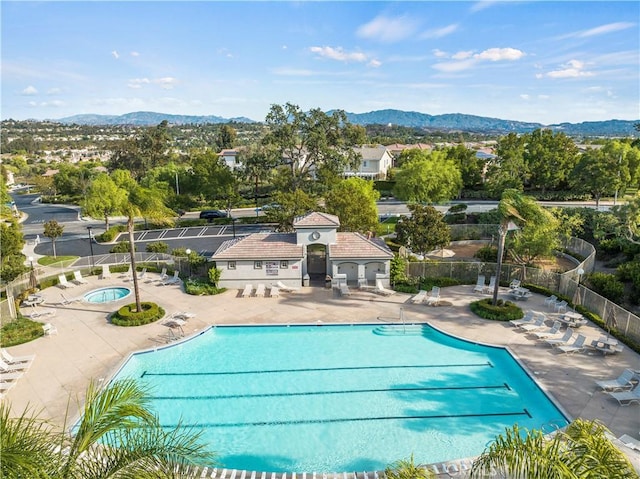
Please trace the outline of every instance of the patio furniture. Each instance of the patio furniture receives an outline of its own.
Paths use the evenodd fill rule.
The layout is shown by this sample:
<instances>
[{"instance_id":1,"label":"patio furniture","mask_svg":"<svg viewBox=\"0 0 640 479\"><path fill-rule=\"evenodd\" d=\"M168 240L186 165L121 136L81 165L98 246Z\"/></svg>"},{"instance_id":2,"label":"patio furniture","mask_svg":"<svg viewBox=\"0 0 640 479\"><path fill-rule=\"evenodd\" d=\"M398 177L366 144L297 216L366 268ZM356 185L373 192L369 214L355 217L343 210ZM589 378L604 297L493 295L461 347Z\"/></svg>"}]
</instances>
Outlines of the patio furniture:
<instances>
[{"instance_id":1,"label":"patio furniture","mask_svg":"<svg viewBox=\"0 0 640 479\"><path fill-rule=\"evenodd\" d=\"M478 275L477 282L473 290L474 292L478 292L482 293L484 291L485 285L485 276L483 275Z\"/></svg>"},{"instance_id":2,"label":"patio furniture","mask_svg":"<svg viewBox=\"0 0 640 479\"><path fill-rule=\"evenodd\" d=\"M595 382L602 390L609 391L620 391L630 389L633 387L633 382L634 376L638 380L636 374L640 375L631 369L627 368L615 379L601 380Z\"/></svg>"}]
</instances>

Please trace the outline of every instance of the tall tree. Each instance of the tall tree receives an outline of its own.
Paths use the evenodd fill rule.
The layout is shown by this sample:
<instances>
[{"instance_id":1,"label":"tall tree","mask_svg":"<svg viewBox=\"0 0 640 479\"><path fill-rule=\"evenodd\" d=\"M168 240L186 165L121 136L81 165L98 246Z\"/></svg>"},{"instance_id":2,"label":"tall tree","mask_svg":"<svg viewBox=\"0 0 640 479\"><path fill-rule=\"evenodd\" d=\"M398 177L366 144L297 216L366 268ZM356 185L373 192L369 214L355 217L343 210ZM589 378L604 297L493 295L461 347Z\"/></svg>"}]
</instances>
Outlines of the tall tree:
<instances>
[{"instance_id":1,"label":"tall tree","mask_svg":"<svg viewBox=\"0 0 640 479\"><path fill-rule=\"evenodd\" d=\"M525 144L523 138L514 133L509 134L500 138L496 147L496 158L490 162L487 171L486 189L493 197L500 197L501 193L506 189L514 189L522 191L529 175L527 166L524 160L524 148Z\"/></svg>"},{"instance_id":2,"label":"tall tree","mask_svg":"<svg viewBox=\"0 0 640 479\"><path fill-rule=\"evenodd\" d=\"M485 161L477 157L474 151L465 147L463 143L454 147L451 147L445 150L447 159L453 160L460 171L464 188L475 188L482 185L483 177L483 173Z\"/></svg>"},{"instance_id":3,"label":"tall tree","mask_svg":"<svg viewBox=\"0 0 640 479\"><path fill-rule=\"evenodd\" d=\"M168 124L166 120L155 127L145 129L138 138L124 140L114 149L114 153L109 163L109 167L110 171L120 169L129 171L135 179L142 178L146 172L153 168L167 164L170 158L171 137L168 131Z\"/></svg>"},{"instance_id":4,"label":"tall tree","mask_svg":"<svg viewBox=\"0 0 640 479\"><path fill-rule=\"evenodd\" d=\"M109 230L109 217L114 215L115 213L126 200L126 191L118 187L113 180L108 174L103 173L97 176L90 184L87 193L82 202L82 207L84 211L92 211L96 218L99 217L105 220L105 229Z\"/></svg>"},{"instance_id":5,"label":"tall tree","mask_svg":"<svg viewBox=\"0 0 640 479\"><path fill-rule=\"evenodd\" d=\"M134 180L128 171L116 170L110 175L118 190L116 194L119 201L114 207L113 214L127 217L127 227L128 233L131 269L134 273L132 276L134 289L137 312L142 311L138 281L136 271L134 225L136 218L144 218L151 219L156 222L169 224L175 213L164 205L165 194L162 190L142 187ZM99 206L99 202L96 198L92 197L85 202L85 214L94 217L99 217L103 216L103 211ZM94 189L91 195L98 194Z\"/></svg>"},{"instance_id":6,"label":"tall tree","mask_svg":"<svg viewBox=\"0 0 640 479\"><path fill-rule=\"evenodd\" d=\"M327 212L335 215L340 218L340 230L347 231L366 233L375 231L378 224L378 215L376 202L380 197L379 192L373 188L373 182L354 177L342 181L327 194L325 198L325 205Z\"/></svg>"},{"instance_id":7,"label":"tall tree","mask_svg":"<svg viewBox=\"0 0 640 479\"><path fill-rule=\"evenodd\" d=\"M406 162L401 170L395 175L396 183L394 190L394 194L397 198L408 201L422 203L435 203L450 200L458 195L462 186L462 179L460 171L453 160L448 160L443 152L424 153Z\"/></svg>"},{"instance_id":8,"label":"tall tree","mask_svg":"<svg viewBox=\"0 0 640 479\"><path fill-rule=\"evenodd\" d=\"M309 188L314 171L324 169L334 172L342 172L347 166L355 170L360 162L360 156L352 147L364 141L363 129L350 124L344 111L338 110L329 115L318 109L313 109L305 113L296 105L287 102L284 106L273 104L266 118L266 124L270 131L263 139L264 144L274 146L278 154L278 158L282 165L287 165L291 173L290 177L289 192L301 188Z\"/></svg>"},{"instance_id":9,"label":"tall tree","mask_svg":"<svg viewBox=\"0 0 640 479\"><path fill-rule=\"evenodd\" d=\"M606 427L596 421L588 421L576 418L564 431L557 431L550 440L539 430L524 431L516 425L511 429L506 429L505 434L497 437L474 463L471 472L472 479L498 474L502 477L536 479L598 479L602 478L613 479L633 479L639 477L627 458L608 438L611 434Z\"/></svg>"},{"instance_id":10,"label":"tall tree","mask_svg":"<svg viewBox=\"0 0 640 479\"><path fill-rule=\"evenodd\" d=\"M48 220L44 225L44 236L49 237L52 243L53 253L54 259L56 256L56 242L57 238L61 237L64 230L64 226L59 224L56 220Z\"/></svg>"},{"instance_id":11,"label":"tall tree","mask_svg":"<svg viewBox=\"0 0 640 479\"><path fill-rule=\"evenodd\" d=\"M226 124L221 126L217 134L216 139L217 146L221 149L230 149L234 147L236 141L237 133L235 129L229 125Z\"/></svg>"},{"instance_id":12,"label":"tall tree","mask_svg":"<svg viewBox=\"0 0 640 479\"><path fill-rule=\"evenodd\" d=\"M239 149L238 154L242 166L241 177L252 184L253 188L255 207L258 208L259 189L261 184L269 179L272 170L277 164L276 152L264 145L258 144L253 144L249 146Z\"/></svg>"},{"instance_id":13,"label":"tall tree","mask_svg":"<svg viewBox=\"0 0 640 479\"><path fill-rule=\"evenodd\" d=\"M601 150L590 149L583 153L571 175L571 183L573 188L577 191L590 194L596 202L596 209L599 209L600 198L604 195L611 194L621 185L617 166L619 160L606 154Z\"/></svg>"},{"instance_id":14,"label":"tall tree","mask_svg":"<svg viewBox=\"0 0 640 479\"><path fill-rule=\"evenodd\" d=\"M207 203L212 204L220 203L225 209L229 199L233 196L233 192L237 191L237 180L233 173L224 163L216 153L210 150L194 152L190 155L191 168L189 178L184 184L189 185L184 189L196 193Z\"/></svg>"},{"instance_id":15,"label":"tall tree","mask_svg":"<svg viewBox=\"0 0 640 479\"><path fill-rule=\"evenodd\" d=\"M180 426L173 429L164 429L149 408L149 391L139 386L132 380L120 380L100 389L93 382L88 388L82 416L73 436L67 435L66 428L58 430L26 409L19 417L13 417L10 405L4 402L0 405L0 442L2 453L0 464L0 476L9 479L17 478L100 479L110 477L158 478L163 477L191 477L189 472L195 464L215 464L216 457L205 445L199 432Z\"/></svg>"},{"instance_id":16,"label":"tall tree","mask_svg":"<svg viewBox=\"0 0 640 479\"><path fill-rule=\"evenodd\" d=\"M548 129L538 129L530 133L524 135L523 140L525 144L525 148L523 157L529 173L528 183L531 187L542 191L562 189L567 187L567 181L578 160L578 150L573 140L561 132L555 133Z\"/></svg>"},{"instance_id":17,"label":"tall tree","mask_svg":"<svg viewBox=\"0 0 640 479\"><path fill-rule=\"evenodd\" d=\"M302 190L298 189L292 192L278 192L274 198L279 207L269 209L266 214L267 221L277 223L279 231L293 231L293 222L295 217L303 215L309 212L314 211L317 207L317 200Z\"/></svg>"},{"instance_id":18,"label":"tall tree","mask_svg":"<svg viewBox=\"0 0 640 479\"><path fill-rule=\"evenodd\" d=\"M20 224L12 217L7 220L0 222L0 279L4 282L8 282L14 279L26 270L24 263L25 258L22 252L24 244L24 239Z\"/></svg>"},{"instance_id":19,"label":"tall tree","mask_svg":"<svg viewBox=\"0 0 640 479\"><path fill-rule=\"evenodd\" d=\"M417 204L407 204L411 216L402 216L396 227L396 235L398 243L404 245L415 253L424 256L430 251L439 248L443 248L450 243L450 229L444 220L444 215L431 206L425 206Z\"/></svg>"}]
</instances>

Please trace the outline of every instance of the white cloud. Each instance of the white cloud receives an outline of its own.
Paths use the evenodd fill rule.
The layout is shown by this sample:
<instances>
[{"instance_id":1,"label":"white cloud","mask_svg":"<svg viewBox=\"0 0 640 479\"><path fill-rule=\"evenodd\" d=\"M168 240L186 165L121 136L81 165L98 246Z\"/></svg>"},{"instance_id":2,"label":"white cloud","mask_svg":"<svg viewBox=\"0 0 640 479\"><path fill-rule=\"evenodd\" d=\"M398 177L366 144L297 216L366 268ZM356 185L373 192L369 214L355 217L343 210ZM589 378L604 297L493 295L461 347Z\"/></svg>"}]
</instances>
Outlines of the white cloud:
<instances>
[{"instance_id":1,"label":"white cloud","mask_svg":"<svg viewBox=\"0 0 640 479\"><path fill-rule=\"evenodd\" d=\"M589 37L598 35L607 34L613 32L627 29L636 25L630 22L617 22L599 26L588 30L577 33L576 36L581 37Z\"/></svg>"},{"instance_id":2,"label":"white cloud","mask_svg":"<svg viewBox=\"0 0 640 479\"><path fill-rule=\"evenodd\" d=\"M272 70L273 74L281 76L311 76L315 74L312 70L304 69L282 68L276 68Z\"/></svg>"},{"instance_id":3,"label":"white cloud","mask_svg":"<svg viewBox=\"0 0 640 479\"><path fill-rule=\"evenodd\" d=\"M590 77L595 73L584 70L585 66L584 62L577 60L571 60L565 64L561 65L561 69L548 72L545 76L552 78L567 78Z\"/></svg>"},{"instance_id":4,"label":"white cloud","mask_svg":"<svg viewBox=\"0 0 640 479\"><path fill-rule=\"evenodd\" d=\"M151 83L151 81L147 78L139 78L135 79L130 79L128 83L128 88L139 89L143 87L143 86Z\"/></svg>"},{"instance_id":5,"label":"white cloud","mask_svg":"<svg viewBox=\"0 0 640 479\"><path fill-rule=\"evenodd\" d=\"M130 55L133 57L139 57L140 55L140 53L136 51L132 51L131 53L130 51Z\"/></svg>"},{"instance_id":6,"label":"white cloud","mask_svg":"<svg viewBox=\"0 0 640 479\"><path fill-rule=\"evenodd\" d=\"M456 60L463 60L469 58L473 55L473 51L460 51L451 56L453 57L452 58Z\"/></svg>"},{"instance_id":7,"label":"white cloud","mask_svg":"<svg viewBox=\"0 0 640 479\"><path fill-rule=\"evenodd\" d=\"M382 64L382 62L376 59L372 59L368 64L368 66L376 68L380 67Z\"/></svg>"},{"instance_id":8,"label":"white cloud","mask_svg":"<svg viewBox=\"0 0 640 479\"><path fill-rule=\"evenodd\" d=\"M65 106L64 102L60 100L52 100L54 101L40 103L40 106L44 107L48 107L57 108Z\"/></svg>"},{"instance_id":9,"label":"white cloud","mask_svg":"<svg viewBox=\"0 0 640 479\"><path fill-rule=\"evenodd\" d=\"M429 30L419 36L424 39L431 38L440 38L448 35L455 32L459 26L458 24L451 24L441 28Z\"/></svg>"},{"instance_id":10,"label":"white cloud","mask_svg":"<svg viewBox=\"0 0 640 479\"><path fill-rule=\"evenodd\" d=\"M155 80L153 80L153 83L159 84L163 89L173 89L174 87L178 82L179 81L175 78L171 77L162 77L164 78L159 78Z\"/></svg>"},{"instance_id":11,"label":"white cloud","mask_svg":"<svg viewBox=\"0 0 640 479\"><path fill-rule=\"evenodd\" d=\"M483 10L492 6L499 2L492 0L483 0L473 4L470 9L470 12L474 13Z\"/></svg>"},{"instance_id":12,"label":"white cloud","mask_svg":"<svg viewBox=\"0 0 640 479\"><path fill-rule=\"evenodd\" d=\"M525 99L523 100L528 100L530 99L530 95L528 94L520 94L520 98Z\"/></svg>"},{"instance_id":13,"label":"white cloud","mask_svg":"<svg viewBox=\"0 0 640 479\"><path fill-rule=\"evenodd\" d=\"M434 49L433 51L433 55L438 58L440 58L447 57L448 55L447 53L443 51L438 49Z\"/></svg>"},{"instance_id":14,"label":"white cloud","mask_svg":"<svg viewBox=\"0 0 640 479\"><path fill-rule=\"evenodd\" d=\"M379 41L385 43L391 43L399 41L411 36L416 31L418 24L416 21L406 16L394 17L389 17L380 15L369 22L358 27L356 34L360 37Z\"/></svg>"},{"instance_id":15,"label":"white cloud","mask_svg":"<svg viewBox=\"0 0 640 479\"><path fill-rule=\"evenodd\" d=\"M38 90L34 87L30 85L29 86L22 90L21 94L27 96L33 96L38 94Z\"/></svg>"},{"instance_id":16,"label":"white cloud","mask_svg":"<svg viewBox=\"0 0 640 479\"><path fill-rule=\"evenodd\" d=\"M471 51L461 51L456 53L451 58L457 61L436 63L432 66L437 70L445 72L456 72L468 69L483 61L489 61L493 62L502 61L515 61L525 56L525 53L520 50L512 48L491 48L475 54Z\"/></svg>"},{"instance_id":17,"label":"white cloud","mask_svg":"<svg viewBox=\"0 0 640 479\"><path fill-rule=\"evenodd\" d=\"M322 57L345 62L353 61L358 62L367 62L367 57L364 53L360 52L348 52L344 51L341 47L335 48L327 46L323 47L313 46L315 47L310 47L310 51L317 54Z\"/></svg>"},{"instance_id":18,"label":"white cloud","mask_svg":"<svg viewBox=\"0 0 640 479\"><path fill-rule=\"evenodd\" d=\"M111 52L111 54L116 60L119 59L120 56L118 52L114 50L114 51Z\"/></svg>"},{"instance_id":19,"label":"white cloud","mask_svg":"<svg viewBox=\"0 0 640 479\"><path fill-rule=\"evenodd\" d=\"M536 97L538 97L538 99L545 100L550 99L550 96L545 94L540 94Z\"/></svg>"},{"instance_id":20,"label":"white cloud","mask_svg":"<svg viewBox=\"0 0 640 479\"><path fill-rule=\"evenodd\" d=\"M525 55L522 51L512 48L491 48L473 56L473 57L481 60L498 61L506 60L511 61L517 60L521 58Z\"/></svg>"}]
</instances>

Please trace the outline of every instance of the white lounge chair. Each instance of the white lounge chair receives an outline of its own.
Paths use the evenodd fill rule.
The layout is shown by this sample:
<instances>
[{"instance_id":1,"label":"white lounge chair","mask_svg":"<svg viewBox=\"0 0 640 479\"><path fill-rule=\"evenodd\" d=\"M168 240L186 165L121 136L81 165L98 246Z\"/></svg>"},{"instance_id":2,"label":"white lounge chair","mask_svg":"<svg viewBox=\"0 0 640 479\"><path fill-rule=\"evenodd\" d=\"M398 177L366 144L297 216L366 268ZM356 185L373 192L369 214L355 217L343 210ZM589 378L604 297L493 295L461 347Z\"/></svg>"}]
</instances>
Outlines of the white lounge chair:
<instances>
[{"instance_id":1,"label":"white lounge chair","mask_svg":"<svg viewBox=\"0 0 640 479\"><path fill-rule=\"evenodd\" d=\"M413 296L410 300L412 303L421 303L426 299L427 295L427 291L425 290L419 290L419 292Z\"/></svg>"},{"instance_id":2,"label":"white lounge chair","mask_svg":"<svg viewBox=\"0 0 640 479\"><path fill-rule=\"evenodd\" d=\"M257 286L255 294L256 297L264 297L265 295L265 291L266 289L264 284L260 283Z\"/></svg>"},{"instance_id":3,"label":"white lounge chair","mask_svg":"<svg viewBox=\"0 0 640 479\"><path fill-rule=\"evenodd\" d=\"M275 285L279 288L280 291L287 292L294 292L300 288L295 287L291 287L287 286L283 283L281 281L277 281Z\"/></svg>"},{"instance_id":4,"label":"white lounge chair","mask_svg":"<svg viewBox=\"0 0 640 479\"><path fill-rule=\"evenodd\" d=\"M141 280L146 279L147 270L146 266L137 276L137 279Z\"/></svg>"},{"instance_id":5,"label":"white lounge chair","mask_svg":"<svg viewBox=\"0 0 640 479\"><path fill-rule=\"evenodd\" d=\"M484 290L486 285L485 284L485 276L483 275L478 275L477 282L473 290L474 292L478 292L482 293Z\"/></svg>"},{"instance_id":6,"label":"white lounge chair","mask_svg":"<svg viewBox=\"0 0 640 479\"><path fill-rule=\"evenodd\" d=\"M279 297L279 288L276 286L272 286L270 289L270 297Z\"/></svg>"},{"instance_id":7,"label":"white lounge chair","mask_svg":"<svg viewBox=\"0 0 640 479\"><path fill-rule=\"evenodd\" d=\"M6 349L2 348L0 351L3 360L8 364L12 364L25 363L30 362L34 360L36 356L35 354L22 356L14 356L9 353Z\"/></svg>"},{"instance_id":8,"label":"white lounge chair","mask_svg":"<svg viewBox=\"0 0 640 479\"><path fill-rule=\"evenodd\" d=\"M88 281L84 278L83 278L80 270L75 270L73 273L74 277L73 282L79 285L82 284L88 284Z\"/></svg>"},{"instance_id":9,"label":"white lounge chair","mask_svg":"<svg viewBox=\"0 0 640 479\"><path fill-rule=\"evenodd\" d=\"M75 286L74 284L67 281L65 274L61 274L59 275L58 276L58 286L63 289L71 288Z\"/></svg>"},{"instance_id":10,"label":"white lounge chair","mask_svg":"<svg viewBox=\"0 0 640 479\"><path fill-rule=\"evenodd\" d=\"M242 290L241 296L244 298L252 296L253 288L252 284L246 284L243 291Z\"/></svg>"},{"instance_id":11,"label":"white lounge chair","mask_svg":"<svg viewBox=\"0 0 640 479\"><path fill-rule=\"evenodd\" d=\"M56 315L56 311L55 309L47 310L41 310L37 309L35 305L32 308L32 312L28 314L23 315L25 316L34 319L51 316L55 316Z\"/></svg>"},{"instance_id":12,"label":"white lounge chair","mask_svg":"<svg viewBox=\"0 0 640 479\"><path fill-rule=\"evenodd\" d=\"M529 323L534 320L535 316L534 312L530 310L526 311L524 317L520 319L514 320L509 321L510 324L516 327L520 326L521 325Z\"/></svg>"},{"instance_id":13,"label":"white lounge chair","mask_svg":"<svg viewBox=\"0 0 640 479\"><path fill-rule=\"evenodd\" d=\"M483 291L490 294L494 291L496 283L496 276L491 276L490 278L489 285L485 287Z\"/></svg>"},{"instance_id":14,"label":"white lounge chair","mask_svg":"<svg viewBox=\"0 0 640 479\"><path fill-rule=\"evenodd\" d=\"M62 299L59 304L63 305L67 305L73 303L73 302L77 302L82 300L82 297L75 297L69 298L67 297L62 293L60 294Z\"/></svg>"},{"instance_id":15,"label":"white lounge chair","mask_svg":"<svg viewBox=\"0 0 640 479\"><path fill-rule=\"evenodd\" d=\"M3 360L0 360L0 372L5 373L10 373L18 371L26 371L31 366L31 362L13 364L9 364Z\"/></svg>"},{"instance_id":16,"label":"white lounge chair","mask_svg":"<svg viewBox=\"0 0 640 479\"><path fill-rule=\"evenodd\" d=\"M582 334L578 334L573 343L572 344L560 345L556 348L564 353L570 354L583 351L585 348L585 344L586 337Z\"/></svg>"},{"instance_id":17,"label":"white lounge chair","mask_svg":"<svg viewBox=\"0 0 640 479\"><path fill-rule=\"evenodd\" d=\"M351 292L347 284L342 282L341 282L339 286L341 296L350 296L351 294Z\"/></svg>"},{"instance_id":18,"label":"white lounge chair","mask_svg":"<svg viewBox=\"0 0 640 479\"><path fill-rule=\"evenodd\" d=\"M556 302L554 305L554 311L559 313L562 312L566 312L568 304L567 301L563 300L559 302Z\"/></svg>"},{"instance_id":19,"label":"white lounge chair","mask_svg":"<svg viewBox=\"0 0 640 479\"><path fill-rule=\"evenodd\" d=\"M132 277L132 268L130 264L127 270L127 271L120 275L120 278L124 278L124 280L130 280Z\"/></svg>"},{"instance_id":20,"label":"white lounge chair","mask_svg":"<svg viewBox=\"0 0 640 479\"><path fill-rule=\"evenodd\" d=\"M560 338L550 338L545 340L546 343L551 346L554 347L565 345L567 344L573 335L574 332L572 328L567 328L567 329L564 335Z\"/></svg>"},{"instance_id":21,"label":"white lounge chair","mask_svg":"<svg viewBox=\"0 0 640 479\"><path fill-rule=\"evenodd\" d=\"M370 290L374 288L368 284L368 280L365 278L359 278L358 281L358 289L363 290Z\"/></svg>"},{"instance_id":22,"label":"white lounge chair","mask_svg":"<svg viewBox=\"0 0 640 479\"><path fill-rule=\"evenodd\" d=\"M174 274L174 275L170 277L161 283L163 285L171 285L179 283L181 281L179 277L179 271L175 269Z\"/></svg>"},{"instance_id":23,"label":"white lounge chair","mask_svg":"<svg viewBox=\"0 0 640 479\"><path fill-rule=\"evenodd\" d=\"M425 301L426 305L436 306L439 304L440 298L440 288L436 286L433 286L431 291Z\"/></svg>"},{"instance_id":24,"label":"white lounge chair","mask_svg":"<svg viewBox=\"0 0 640 479\"><path fill-rule=\"evenodd\" d=\"M544 300L544 301L547 306L550 307L554 306L558 299L557 296L553 295L552 295L548 297Z\"/></svg>"},{"instance_id":25,"label":"white lounge chair","mask_svg":"<svg viewBox=\"0 0 640 479\"><path fill-rule=\"evenodd\" d=\"M57 328L52 324L51 323L47 323L43 325L43 329L44 333L46 336L50 336L54 334L58 334Z\"/></svg>"},{"instance_id":26,"label":"white lounge chair","mask_svg":"<svg viewBox=\"0 0 640 479\"><path fill-rule=\"evenodd\" d=\"M545 324L546 317L542 314L538 315L536 320L529 323L523 324L519 326L519 330L520 329L527 332L532 332L544 328Z\"/></svg>"},{"instance_id":27,"label":"white lounge chair","mask_svg":"<svg viewBox=\"0 0 640 479\"><path fill-rule=\"evenodd\" d=\"M621 406L627 406L633 403L637 403L640 404L640 386L636 386L635 388L629 391L617 392L607 392L607 394L616 399Z\"/></svg>"},{"instance_id":28,"label":"white lounge chair","mask_svg":"<svg viewBox=\"0 0 640 479\"><path fill-rule=\"evenodd\" d=\"M102 271L100 277L100 279L104 279L111 278L111 273L109 267L109 265L102 265Z\"/></svg>"},{"instance_id":29,"label":"white lounge chair","mask_svg":"<svg viewBox=\"0 0 640 479\"><path fill-rule=\"evenodd\" d=\"M377 280L376 282L376 286L374 290L375 293L380 294L385 296L389 296L395 294L395 291L385 288L381 280Z\"/></svg>"},{"instance_id":30,"label":"white lounge chair","mask_svg":"<svg viewBox=\"0 0 640 479\"><path fill-rule=\"evenodd\" d=\"M25 374L21 372L0 372L0 383L6 383L17 380Z\"/></svg>"},{"instance_id":31,"label":"white lounge chair","mask_svg":"<svg viewBox=\"0 0 640 479\"><path fill-rule=\"evenodd\" d=\"M607 391L621 391L631 389L633 386L632 380L636 376L636 372L632 370L627 368L620 375L620 376L614 379L596 381L596 383L602 390Z\"/></svg>"},{"instance_id":32,"label":"white lounge chair","mask_svg":"<svg viewBox=\"0 0 640 479\"><path fill-rule=\"evenodd\" d=\"M562 323L558 321L554 321L553 325L548 330L544 331L534 331L533 334L538 339L545 339L550 338L557 335L562 327Z\"/></svg>"},{"instance_id":33,"label":"white lounge chair","mask_svg":"<svg viewBox=\"0 0 640 479\"><path fill-rule=\"evenodd\" d=\"M156 281L160 282L163 282L168 279L167 271L167 267L163 267L158 278L156 279L150 279L147 281L152 282Z\"/></svg>"}]
</instances>

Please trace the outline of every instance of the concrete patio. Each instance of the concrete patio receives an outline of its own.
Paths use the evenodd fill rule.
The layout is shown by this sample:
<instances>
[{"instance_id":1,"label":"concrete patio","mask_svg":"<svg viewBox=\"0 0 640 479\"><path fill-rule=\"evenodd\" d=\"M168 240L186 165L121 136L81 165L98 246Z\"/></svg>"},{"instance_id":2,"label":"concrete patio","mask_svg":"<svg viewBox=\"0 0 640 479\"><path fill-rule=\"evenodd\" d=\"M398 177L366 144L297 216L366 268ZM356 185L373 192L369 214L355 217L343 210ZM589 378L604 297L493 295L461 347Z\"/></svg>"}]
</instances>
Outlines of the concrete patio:
<instances>
[{"instance_id":1,"label":"concrete patio","mask_svg":"<svg viewBox=\"0 0 640 479\"><path fill-rule=\"evenodd\" d=\"M191 296L184 293L181 285L160 286L158 282L140 281L141 300L159 303L168 313L187 311L195 314L183 328L186 335L194 334L214 324L290 324L399 322L402 315L407 323L427 322L444 331L473 341L507 346L571 418L598 418L618 437L625 434L638 438L640 431L640 404L621 407L618 402L598 390L594 381L616 377L626 368L640 369L640 356L626 347L622 353L604 356L594 351L565 355L516 330L510 324L482 320L469 311L468 303L485 296L472 292L473 285L442 288L440 305L436 307L410 303L411 295L399 293L386 297L352 288L350 297L341 297L337 290L315 287L301 288L293 293L281 293L278 298L260 297L240 298L240 290L231 290L216 296ZM75 420L89 380L107 381L132 352L164 345L168 328L159 321L145 326L124 328L111 325L106 318L118 306L132 301L133 296L117 303L98 305L77 302L62 306L62 294L68 298L77 297L99 287L133 285L115 273L111 279L100 280L95 276L86 278L89 282L64 291L55 287L42 291L46 301L39 311L55 310L55 315L41 319L56 326L57 334L7 349L14 355L37 354L32 366L3 399L11 403L14 413L19 413L28 406L59 425L66 419ZM544 303L544 297L534 293L533 298L519 304L524 308L544 312L552 319L554 313ZM606 333L589 323L578 330L587 336L587 344ZM622 446L636 467L640 471L640 453Z\"/></svg>"}]
</instances>

